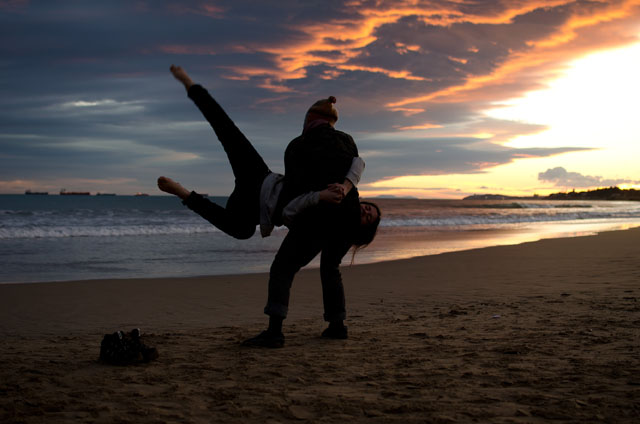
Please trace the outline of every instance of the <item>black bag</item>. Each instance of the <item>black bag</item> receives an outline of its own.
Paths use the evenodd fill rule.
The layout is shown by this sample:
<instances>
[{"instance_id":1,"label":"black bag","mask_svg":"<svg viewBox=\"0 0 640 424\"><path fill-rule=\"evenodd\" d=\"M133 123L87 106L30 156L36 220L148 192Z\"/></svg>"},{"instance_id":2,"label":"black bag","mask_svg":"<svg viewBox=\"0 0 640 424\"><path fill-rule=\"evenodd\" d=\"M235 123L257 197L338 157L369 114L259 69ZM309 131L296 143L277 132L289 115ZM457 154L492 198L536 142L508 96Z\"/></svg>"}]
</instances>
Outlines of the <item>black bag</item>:
<instances>
[{"instance_id":1,"label":"black bag","mask_svg":"<svg viewBox=\"0 0 640 424\"><path fill-rule=\"evenodd\" d=\"M142 342L139 329L134 329L128 333L120 331L110 334L105 334L101 343L100 354L100 360L110 364L121 365L125 365L151 361L157 359L159 355L156 348L147 346Z\"/></svg>"}]
</instances>

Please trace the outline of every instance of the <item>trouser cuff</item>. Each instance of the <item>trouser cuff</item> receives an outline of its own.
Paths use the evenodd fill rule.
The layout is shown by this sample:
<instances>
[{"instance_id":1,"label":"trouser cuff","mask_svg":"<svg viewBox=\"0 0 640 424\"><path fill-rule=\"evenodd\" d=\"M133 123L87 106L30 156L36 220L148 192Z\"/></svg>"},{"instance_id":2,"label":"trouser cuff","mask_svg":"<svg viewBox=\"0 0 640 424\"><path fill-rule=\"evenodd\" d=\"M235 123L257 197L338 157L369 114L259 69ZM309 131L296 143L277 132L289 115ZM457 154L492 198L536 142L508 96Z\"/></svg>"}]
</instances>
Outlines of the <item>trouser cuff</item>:
<instances>
[{"instance_id":1,"label":"trouser cuff","mask_svg":"<svg viewBox=\"0 0 640 424\"><path fill-rule=\"evenodd\" d=\"M284 305L275 303L272 303L268 302L264 309L264 313L270 316L275 316L280 317L284 319L287 317L288 309L288 307Z\"/></svg>"},{"instance_id":2,"label":"trouser cuff","mask_svg":"<svg viewBox=\"0 0 640 424\"><path fill-rule=\"evenodd\" d=\"M346 319L346 312L333 312L329 313L325 312L323 316L326 322L343 321Z\"/></svg>"}]
</instances>

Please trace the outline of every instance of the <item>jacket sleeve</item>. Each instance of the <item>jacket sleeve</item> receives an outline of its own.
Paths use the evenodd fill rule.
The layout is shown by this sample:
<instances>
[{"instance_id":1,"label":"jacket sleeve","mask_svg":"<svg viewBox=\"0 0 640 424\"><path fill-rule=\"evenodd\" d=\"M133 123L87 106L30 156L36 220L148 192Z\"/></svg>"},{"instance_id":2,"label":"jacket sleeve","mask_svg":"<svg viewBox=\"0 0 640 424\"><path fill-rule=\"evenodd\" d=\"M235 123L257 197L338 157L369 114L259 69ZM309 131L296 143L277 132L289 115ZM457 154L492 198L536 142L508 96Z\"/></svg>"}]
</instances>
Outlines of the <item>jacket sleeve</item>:
<instances>
[{"instance_id":1,"label":"jacket sleeve","mask_svg":"<svg viewBox=\"0 0 640 424\"><path fill-rule=\"evenodd\" d=\"M344 178L348 179L352 183L354 187L358 185L365 167L365 163L363 159L359 157L354 157L352 161L351 167Z\"/></svg>"},{"instance_id":2,"label":"jacket sleeve","mask_svg":"<svg viewBox=\"0 0 640 424\"><path fill-rule=\"evenodd\" d=\"M282 216L283 222L286 226L292 225L295 219L295 217L310 207L318 205L319 201L319 192L310 192L299 196L290 201L284 208L282 212Z\"/></svg>"}]
</instances>

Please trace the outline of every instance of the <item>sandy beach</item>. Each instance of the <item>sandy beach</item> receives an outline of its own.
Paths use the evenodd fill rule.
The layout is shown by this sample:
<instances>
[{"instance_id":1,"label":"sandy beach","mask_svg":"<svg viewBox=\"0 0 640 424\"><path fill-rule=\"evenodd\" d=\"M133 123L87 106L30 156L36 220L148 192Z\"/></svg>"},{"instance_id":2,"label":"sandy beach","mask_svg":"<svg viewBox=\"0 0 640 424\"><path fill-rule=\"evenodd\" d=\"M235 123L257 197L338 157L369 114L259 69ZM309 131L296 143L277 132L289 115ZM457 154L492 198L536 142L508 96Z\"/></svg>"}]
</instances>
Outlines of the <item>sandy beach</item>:
<instances>
[{"instance_id":1,"label":"sandy beach","mask_svg":"<svg viewBox=\"0 0 640 424\"><path fill-rule=\"evenodd\" d=\"M636 423L640 417L640 228L591 236L549 240L342 268L347 294L349 340L322 340L322 306L318 270L303 270L295 280L289 317L285 322L286 346L278 350L242 348L240 342L264 329L268 318L261 313L266 299L267 275L261 274L173 279L112 280L0 285L0 423L73 422L112 423L277 423L281 422L444 423L486 422L497 423L577 422ZM147 364L123 367L98 363L99 346L104 333L136 327L142 330L146 343L159 349L160 359Z\"/></svg>"}]
</instances>

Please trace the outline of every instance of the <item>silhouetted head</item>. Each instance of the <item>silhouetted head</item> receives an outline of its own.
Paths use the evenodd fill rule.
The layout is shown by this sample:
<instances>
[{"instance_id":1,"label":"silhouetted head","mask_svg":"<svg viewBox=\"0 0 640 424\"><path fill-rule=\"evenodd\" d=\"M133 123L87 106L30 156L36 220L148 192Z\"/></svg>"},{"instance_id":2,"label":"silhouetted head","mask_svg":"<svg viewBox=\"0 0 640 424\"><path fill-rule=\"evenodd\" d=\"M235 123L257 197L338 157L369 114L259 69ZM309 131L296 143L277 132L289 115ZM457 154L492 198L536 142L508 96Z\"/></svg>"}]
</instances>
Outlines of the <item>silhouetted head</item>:
<instances>
[{"instance_id":1,"label":"silhouetted head","mask_svg":"<svg viewBox=\"0 0 640 424\"><path fill-rule=\"evenodd\" d=\"M322 122L326 122L333 126L338 121L338 112L334 105L337 101L334 96L327 97L329 98L319 100L310 107L305 116L304 129L307 130L311 124L317 121Z\"/></svg>"}]
</instances>

